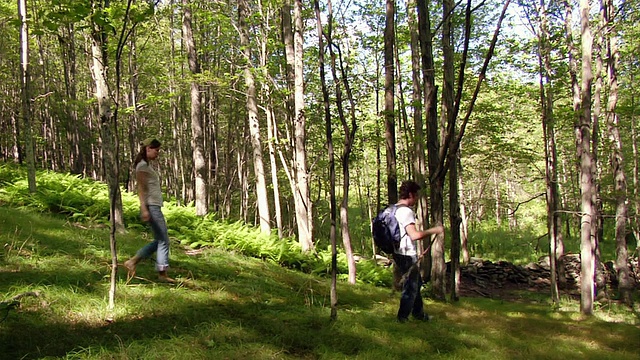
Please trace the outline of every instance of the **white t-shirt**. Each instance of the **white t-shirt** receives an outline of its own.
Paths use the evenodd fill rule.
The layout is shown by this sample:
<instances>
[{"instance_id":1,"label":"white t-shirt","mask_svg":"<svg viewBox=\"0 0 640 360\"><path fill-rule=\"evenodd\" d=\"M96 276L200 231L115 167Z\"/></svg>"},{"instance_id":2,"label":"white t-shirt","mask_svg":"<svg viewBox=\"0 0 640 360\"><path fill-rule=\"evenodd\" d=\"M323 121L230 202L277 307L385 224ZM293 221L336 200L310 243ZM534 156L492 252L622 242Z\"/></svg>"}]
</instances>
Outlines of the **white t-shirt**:
<instances>
[{"instance_id":1,"label":"white t-shirt","mask_svg":"<svg viewBox=\"0 0 640 360\"><path fill-rule=\"evenodd\" d=\"M163 206L163 201L161 188L159 176L156 170L149 164L143 160L137 164L136 168L136 172L143 172L147 173L147 192L145 202L148 205Z\"/></svg>"},{"instance_id":2,"label":"white t-shirt","mask_svg":"<svg viewBox=\"0 0 640 360\"><path fill-rule=\"evenodd\" d=\"M401 237L400 245L396 252L397 254L414 257L413 258L415 262L417 259L416 243L412 241L406 231L406 226L416 223L415 214L411 208L406 206L398 206L395 215L397 221L399 225Z\"/></svg>"}]
</instances>

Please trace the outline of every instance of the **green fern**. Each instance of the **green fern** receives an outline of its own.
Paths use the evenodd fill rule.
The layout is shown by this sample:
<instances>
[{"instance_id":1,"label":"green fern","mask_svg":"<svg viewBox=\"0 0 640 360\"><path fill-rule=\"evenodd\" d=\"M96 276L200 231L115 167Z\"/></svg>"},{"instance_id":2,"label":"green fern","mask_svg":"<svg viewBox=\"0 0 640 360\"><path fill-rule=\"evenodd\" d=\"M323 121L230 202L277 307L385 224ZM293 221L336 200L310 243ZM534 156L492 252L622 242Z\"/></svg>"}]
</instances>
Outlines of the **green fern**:
<instances>
[{"instance_id":1,"label":"green fern","mask_svg":"<svg viewBox=\"0 0 640 360\"><path fill-rule=\"evenodd\" d=\"M300 245L294 238L279 239L275 234L264 235L259 228L239 221L231 222L218 219L213 213L203 217L197 216L193 204L182 206L170 200L165 203L163 210L166 219L170 237L177 240L180 244L194 248L209 247L216 247L258 258L286 267L323 276L331 274L331 249L319 249L312 253L302 253ZM74 175L43 171L37 171L37 191L33 194L29 193L26 172L23 168L15 165L0 164L0 202L15 207L27 208L34 211L47 212L64 216L74 222L88 222L108 224L109 206L109 192L106 184ZM123 215L126 226L131 229L148 231L148 226L140 221L137 195L122 190ZM382 285L391 284L390 270L361 263L358 267L358 277L361 281ZM345 253L338 253L338 274L347 274L348 268Z\"/></svg>"}]
</instances>

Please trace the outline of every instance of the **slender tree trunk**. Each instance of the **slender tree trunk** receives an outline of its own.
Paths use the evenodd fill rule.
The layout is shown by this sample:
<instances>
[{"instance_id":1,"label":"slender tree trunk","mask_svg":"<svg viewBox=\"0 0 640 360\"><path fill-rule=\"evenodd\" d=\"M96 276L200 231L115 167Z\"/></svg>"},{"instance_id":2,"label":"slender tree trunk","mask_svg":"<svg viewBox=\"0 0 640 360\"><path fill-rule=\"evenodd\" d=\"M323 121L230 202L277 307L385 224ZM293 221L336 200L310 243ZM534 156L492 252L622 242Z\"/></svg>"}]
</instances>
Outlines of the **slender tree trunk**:
<instances>
[{"instance_id":1,"label":"slender tree trunk","mask_svg":"<svg viewBox=\"0 0 640 360\"><path fill-rule=\"evenodd\" d=\"M460 208L460 216L461 220L460 233L461 238L460 243L462 262L464 265L468 264L470 260L470 256L468 248L468 221L467 212L465 204L464 188L463 183L461 160L461 158L458 165L459 166L458 177L458 184Z\"/></svg>"},{"instance_id":2,"label":"slender tree trunk","mask_svg":"<svg viewBox=\"0 0 640 360\"><path fill-rule=\"evenodd\" d=\"M243 72L247 89L246 99L246 103L251 141L253 166L256 183L256 193L260 228L263 234L270 234L271 231L267 189L266 184L258 117L258 108L256 102L256 91L255 80L252 73L250 44L248 26L246 22L249 11L246 0L239 0L238 5L238 13L240 38L240 42L245 63Z\"/></svg>"},{"instance_id":3,"label":"slender tree trunk","mask_svg":"<svg viewBox=\"0 0 640 360\"><path fill-rule=\"evenodd\" d=\"M537 10L540 17L539 35L540 49L540 98L542 110L542 123L545 148L546 168L545 166L546 182L547 224L550 246L550 264L551 296L553 304L559 304L558 277L558 260L562 255L559 251L559 240L558 201L557 158L555 136L555 121L553 113L553 96L551 83L552 73L551 65L548 20L545 1L541 0Z\"/></svg>"},{"instance_id":4,"label":"slender tree trunk","mask_svg":"<svg viewBox=\"0 0 640 360\"><path fill-rule=\"evenodd\" d=\"M573 14L571 1L566 0L564 1L565 11L565 30L567 39L567 43L569 68L569 73L571 80L571 85L572 103L575 120L575 125L577 128L580 108L580 85L578 81L578 52L574 42L572 26L572 20ZM571 181L573 198L577 198L578 196L577 192L580 191L579 186L575 186L575 182ZM577 171L579 174L580 168L578 165ZM575 211L579 211L577 207ZM579 230L581 227L579 224Z\"/></svg>"},{"instance_id":5,"label":"slender tree trunk","mask_svg":"<svg viewBox=\"0 0 640 360\"><path fill-rule=\"evenodd\" d=\"M260 1L258 5L261 16L264 19L260 27L260 66L262 70L262 75L265 80L261 84L261 101L265 104L264 111L267 128L267 139L271 181L273 192L274 215L276 222L278 237L282 239L283 233L282 214L280 196L280 190L275 146L276 132L275 116L273 106L272 92L269 83L270 76L268 71L269 51L269 33L271 29L270 19L272 14L268 9L265 15L265 9Z\"/></svg>"},{"instance_id":6,"label":"slender tree trunk","mask_svg":"<svg viewBox=\"0 0 640 360\"><path fill-rule=\"evenodd\" d=\"M458 153L453 148L449 155L451 158L449 164L449 183L450 213L451 235L452 239L451 244L451 256L450 287L451 301L459 301L460 265L460 230L462 221L460 214L460 207L458 183L458 168L459 160Z\"/></svg>"},{"instance_id":7,"label":"slender tree trunk","mask_svg":"<svg viewBox=\"0 0 640 360\"><path fill-rule=\"evenodd\" d=\"M388 204L394 204L398 201L397 186L396 151L394 104L394 56L395 34L395 0L386 0L386 24L384 34L384 56L385 78L385 129L386 149L387 171L387 182Z\"/></svg>"},{"instance_id":8,"label":"slender tree trunk","mask_svg":"<svg viewBox=\"0 0 640 360\"><path fill-rule=\"evenodd\" d=\"M398 46L394 46L395 78L395 90L398 95L398 120L399 118L398 130L402 135L399 148L401 153L406 155L401 158L401 164L404 164L404 168L402 169L402 173L409 174L414 174L413 163L413 147L411 143L413 136L412 130L409 126L408 122L407 105L404 96L400 58L398 51ZM416 223L417 227L420 224Z\"/></svg>"},{"instance_id":9,"label":"slender tree trunk","mask_svg":"<svg viewBox=\"0 0 640 360\"><path fill-rule=\"evenodd\" d=\"M303 253L314 249L313 233L313 210L310 195L310 174L307 165L306 143L307 139L304 94L303 48L303 37L302 0L295 0L294 7L294 29L295 75L295 154L296 193L298 194L298 204L296 208L296 212L298 220L298 235L302 245Z\"/></svg>"},{"instance_id":10,"label":"slender tree trunk","mask_svg":"<svg viewBox=\"0 0 640 360\"><path fill-rule=\"evenodd\" d=\"M189 0L182 0L183 10L183 33L190 70L194 78L191 81L191 127L192 139L191 143L193 152L193 161L195 180L195 191L194 195L197 215L202 216L206 215L208 211L207 164L204 149L204 137L201 100L200 88L197 77L201 73L197 54L195 42L192 29L192 13Z\"/></svg>"},{"instance_id":11,"label":"slender tree trunk","mask_svg":"<svg viewBox=\"0 0 640 360\"><path fill-rule=\"evenodd\" d=\"M330 188L330 239L332 251L332 259L331 263L332 269L331 296L331 313L330 317L332 321L337 319L337 259L336 236L336 208L337 208L335 191L336 183L335 164L332 133L332 127L328 88L327 90L325 75L324 43L320 9L318 0L314 0L314 7L315 11L319 43L319 67L323 99L328 156L329 166Z\"/></svg>"},{"instance_id":12,"label":"slender tree trunk","mask_svg":"<svg viewBox=\"0 0 640 360\"><path fill-rule=\"evenodd\" d=\"M273 189L274 207L277 230L279 238L283 238L283 229L282 214L280 196L280 189L278 175L276 156L276 152L274 144L275 134L275 123L273 110L270 106L265 112L267 125L267 131L269 138L268 147L270 163L272 185Z\"/></svg>"},{"instance_id":13,"label":"slender tree trunk","mask_svg":"<svg viewBox=\"0 0 640 360\"><path fill-rule=\"evenodd\" d=\"M593 177L592 201L594 213L592 220L592 241L595 246L594 270L595 292L594 296L604 295L606 288L606 284L603 272L598 270L599 268L598 263L601 258L601 254L600 243L603 238L603 206L602 199L600 194L601 174L599 159L599 146L601 134L600 125L600 120L602 112L603 62L602 56L603 36L602 31L596 31L595 39L592 37L592 57L595 61L595 70L593 92L592 97L593 101L591 114L592 118L591 129L592 178ZM603 6L601 6L599 20L597 28L602 29L604 22Z\"/></svg>"},{"instance_id":14,"label":"slender tree trunk","mask_svg":"<svg viewBox=\"0 0 640 360\"><path fill-rule=\"evenodd\" d=\"M494 193L495 211L496 225L500 227L502 219L501 218L501 213L502 211L500 191L499 187L498 174L496 170L493 171L494 189Z\"/></svg>"},{"instance_id":15,"label":"slender tree trunk","mask_svg":"<svg viewBox=\"0 0 640 360\"><path fill-rule=\"evenodd\" d=\"M306 142L307 138L306 129L306 120L304 96L303 49L303 35L302 0L294 0L293 32L291 28L291 23L286 23L289 16L286 5L283 12L283 28L288 65L293 65L294 129L293 170L294 174L292 186L292 191L294 195L294 202L299 241L303 252L311 251L314 247L313 238L313 212L309 189L310 175L307 165ZM291 44L291 31L293 34L293 44Z\"/></svg>"},{"instance_id":16,"label":"slender tree trunk","mask_svg":"<svg viewBox=\"0 0 640 360\"><path fill-rule=\"evenodd\" d=\"M413 87L412 93L413 115L413 126L414 130L413 139L413 177L423 190L427 188L426 176L428 173L426 156L424 128L422 101L423 88L420 76L420 41L418 31L418 22L415 8L416 4L415 0L411 0L407 5L407 11L409 22L409 27L411 38L411 71ZM429 206L426 194L422 194L418 200L418 204L416 210L416 224L419 229L426 229L429 221Z\"/></svg>"},{"instance_id":17,"label":"slender tree trunk","mask_svg":"<svg viewBox=\"0 0 640 360\"><path fill-rule=\"evenodd\" d=\"M124 158L134 159L134 158L138 148L138 143L137 139L144 138L136 132L140 128L137 109L138 101L138 74L136 54L136 42L135 31L132 31L131 38L129 42L130 50L128 60L128 71L130 75L129 80L129 90L128 95L126 98L126 105L131 111L131 117L127 125L128 126L127 133L122 135L128 140L128 153L124 153ZM132 176L133 170L129 167L124 167L125 172L123 182L124 182L126 191L134 191L134 180Z\"/></svg>"},{"instance_id":18,"label":"slender tree trunk","mask_svg":"<svg viewBox=\"0 0 640 360\"><path fill-rule=\"evenodd\" d=\"M86 168L84 151L86 138L85 134L85 125L81 124L78 117L77 102L77 89L76 76L77 70L76 65L75 32L73 24L68 24L61 28L62 34L58 36L64 71L63 71L65 86L65 94L69 100L69 104L64 107L71 123L69 133L67 137L71 151L70 165L72 173L87 175Z\"/></svg>"},{"instance_id":19,"label":"slender tree trunk","mask_svg":"<svg viewBox=\"0 0 640 360\"><path fill-rule=\"evenodd\" d=\"M589 21L589 15L590 7L589 0L580 0L580 5L582 56L582 82L580 93L579 121L576 128L577 158L580 165L581 217L581 313L588 315L592 315L595 287L594 281L595 271L595 253L596 245L593 238L592 227L595 220L595 211L593 201L593 157L591 151L591 87L593 76L591 68L592 46L592 38Z\"/></svg>"},{"instance_id":20,"label":"slender tree trunk","mask_svg":"<svg viewBox=\"0 0 640 360\"><path fill-rule=\"evenodd\" d=\"M617 71L619 59L616 28L613 17L616 10L612 0L606 0L605 13L605 23L607 47L607 67L609 94L607 106L607 121L609 136L613 146L611 157L613 168L614 185L616 200L616 224L615 228L616 248L616 268L618 279L618 290L620 298L624 303L631 305L633 300L632 294L633 288L633 281L631 277L628 262L628 249L626 241L626 231L628 206L627 185L624 163L622 144L619 128L619 120L616 110L618 95Z\"/></svg>"},{"instance_id":21,"label":"slender tree trunk","mask_svg":"<svg viewBox=\"0 0 640 360\"><path fill-rule=\"evenodd\" d=\"M109 188L110 210L110 220L111 224L110 239L112 261L111 282L109 294L109 310L113 310L115 306L115 282L117 274L116 223L116 206L117 200L120 196L118 177L118 161L117 148L114 144L114 140L117 135L117 129L111 106L107 83L107 34L100 24L93 23L91 52L92 56L92 73L95 84L95 96L97 101L102 143L102 158L103 168ZM104 3L94 4L94 14L98 14L110 5L106 0Z\"/></svg>"},{"instance_id":22,"label":"slender tree trunk","mask_svg":"<svg viewBox=\"0 0 640 360\"><path fill-rule=\"evenodd\" d=\"M184 123L180 115L181 111L180 104L183 96L179 94L177 97L170 97L170 115L171 123L175 125L172 130L172 136L175 142L175 150L174 162L172 167L174 174L174 179L178 179L178 184L175 184L175 192L174 196L183 203L187 203L186 194L186 188L187 178L184 161L180 161L185 158L184 153L184 146L181 134L185 132L183 128ZM175 36L172 30L169 35L171 59L169 70L170 77L169 86L169 92L172 93L176 92L176 86L175 82L178 77L176 73L177 67L175 63L176 55L176 51L175 47L176 41ZM172 11L170 15L170 24L171 28L176 27L174 15ZM171 6L173 6L176 0L171 0ZM181 73L180 78L185 74Z\"/></svg>"},{"instance_id":23,"label":"slender tree trunk","mask_svg":"<svg viewBox=\"0 0 640 360\"><path fill-rule=\"evenodd\" d=\"M451 133L451 139L456 137L456 113L454 101L454 80L455 76L454 69L453 30L453 22L454 0L444 0L442 11L443 15L442 32L443 72L442 110L441 114L443 121L447 126L447 134ZM457 175L458 154L455 150L455 145L452 140L448 145L449 167L444 169L442 176L444 185L444 173L449 170L449 192L450 224L452 237L451 242L451 300L456 301L458 300L456 279L459 281L459 205ZM433 288L437 298L445 299L446 289L446 277L445 248L444 241L437 241L431 246L434 250L432 262ZM439 158L443 160L442 154ZM458 278L455 277L458 272Z\"/></svg>"},{"instance_id":24,"label":"slender tree trunk","mask_svg":"<svg viewBox=\"0 0 640 360\"><path fill-rule=\"evenodd\" d=\"M635 213L633 229L634 236L636 240L636 253L640 253L640 193L639 166L639 154L637 140L637 135L636 127L637 125L635 111L635 97L632 93L631 104L632 111L631 116L631 128L632 138L631 136L633 159L633 181ZM634 83L634 77L632 73L631 78L631 83Z\"/></svg>"},{"instance_id":25,"label":"slender tree trunk","mask_svg":"<svg viewBox=\"0 0 640 360\"><path fill-rule=\"evenodd\" d=\"M356 122L355 105L342 59L339 46L333 43L332 32L333 17L331 3L329 3L329 22L326 35L331 59L331 69L335 84L336 104L344 134L344 142L341 160L343 176L343 188L342 201L340 207L341 230L344 250L347 258L348 268L348 280L350 284L356 284L356 265L352 249L352 242L349 227L349 219L348 215L349 201L350 179L349 163L357 128ZM346 116L344 111L341 80L344 85L348 100L350 101L350 113L351 125L347 121ZM339 52L339 65L342 73L339 75L337 69L335 49Z\"/></svg>"},{"instance_id":26,"label":"slender tree trunk","mask_svg":"<svg viewBox=\"0 0 640 360\"><path fill-rule=\"evenodd\" d=\"M430 196L430 218L432 226L442 225L444 220L443 201L443 179L437 175L440 170L440 146L439 127L437 112L437 88L435 84L435 79L433 51L433 37L431 27L429 8L426 0L417 0L418 26L421 54L421 61L424 91L424 107L426 111L428 160ZM432 258L440 255L433 247L423 258L421 266L421 276L426 281L430 280L433 269ZM443 243L445 237L441 234L437 234L435 243ZM427 240L423 240L423 249L428 245Z\"/></svg>"},{"instance_id":27,"label":"slender tree trunk","mask_svg":"<svg viewBox=\"0 0 640 360\"><path fill-rule=\"evenodd\" d=\"M31 116L32 112L31 101L31 84L29 64L29 37L27 19L27 15L26 0L18 0L18 11L20 19L20 40L21 78L22 121L24 125L25 152L27 164L27 174L29 193L36 193L35 155L34 150L32 124L32 120Z\"/></svg>"},{"instance_id":28,"label":"slender tree trunk","mask_svg":"<svg viewBox=\"0 0 640 360\"><path fill-rule=\"evenodd\" d=\"M422 189L427 189L426 175L428 174L425 152L425 140L423 116L423 102L422 98L423 90L422 82L420 76L420 49L417 17L416 12L416 0L410 0L407 5L408 18L410 33L412 76L413 87L412 92L414 134L413 141L413 150L414 156L413 161L414 179L420 185ZM429 220L428 203L426 193L422 193L419 198L416 211L417 223L423 229L427 228Z\"/></svg>"}]
</instances>

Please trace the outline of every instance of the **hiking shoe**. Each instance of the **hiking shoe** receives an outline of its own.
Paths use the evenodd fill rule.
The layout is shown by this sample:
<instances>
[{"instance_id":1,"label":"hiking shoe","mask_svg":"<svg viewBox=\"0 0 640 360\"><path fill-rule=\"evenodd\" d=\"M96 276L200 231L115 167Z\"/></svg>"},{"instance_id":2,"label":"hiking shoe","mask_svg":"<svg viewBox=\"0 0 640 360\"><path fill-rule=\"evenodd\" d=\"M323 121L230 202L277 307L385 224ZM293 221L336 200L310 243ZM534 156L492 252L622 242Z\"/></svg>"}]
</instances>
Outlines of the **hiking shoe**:
<instances>
[{"instance_id":1,"label":"hiking shoe","mask_svg":"<svg viewBox=\"0 0 640 360\"><path fill-rule=\"evenodd\" d=\"M404 323L408 321L408 318L402 318L398 317L397 320L398 323Z\"/></svg>"},{"instance_id":2,"label":"hiking shoe","mask_svg":"<svg viewBox=\"0 0 640 360\"><path fill-rule=\"evenodd\" d=\"M425 313L420 316L415 316L413 317L417 320L426 322L432 319L432 318L433 317L426 313Z\"/></svg>"},{"instance_id":3,"label":"hiking shoe","mask_svg":"<svg viewBox=\"0 0 640 360\"><path fill-rule=\"evenodd\" d=\"M165 283L172 283L170 284L176 283L176 280L170 277L165 273L167 272L160 272L158 276L158 282Z\"/></svg>"}]
</instances>

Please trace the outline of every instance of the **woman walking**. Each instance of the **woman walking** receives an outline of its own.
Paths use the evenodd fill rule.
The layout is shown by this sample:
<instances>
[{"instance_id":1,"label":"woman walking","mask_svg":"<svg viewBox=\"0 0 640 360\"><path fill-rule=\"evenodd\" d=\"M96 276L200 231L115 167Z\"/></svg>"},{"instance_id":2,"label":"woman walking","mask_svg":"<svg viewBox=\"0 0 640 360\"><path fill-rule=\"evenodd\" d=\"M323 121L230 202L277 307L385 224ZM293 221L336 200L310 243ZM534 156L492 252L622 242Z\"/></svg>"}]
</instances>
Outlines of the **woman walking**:
<instances>
[{"instance_id":1,"label":"woman walking","mask_svg":"<svg viewBox=\"0 0 640 360\"><path fill-rule=\"evenodd\" d=\"M148 258L155 252L156 254L156 266L159 280L163 282L176 282L166 274L169 266L169 240L166 222L161 209L163 201L159 177L157 172L152 166L151 162L158 157L161 144L156 138L147 138L141 144L141 148L134 161L138 194L140 205L141 218L144 222L148 222L151 227L155 240L138 250L135 256L125 262L124 265L127 269L130 277L135 275L136 267L141 260Z\"/></svg>"}]
</instances>

